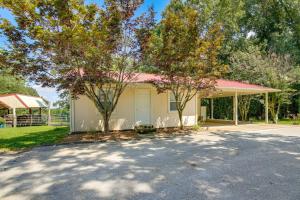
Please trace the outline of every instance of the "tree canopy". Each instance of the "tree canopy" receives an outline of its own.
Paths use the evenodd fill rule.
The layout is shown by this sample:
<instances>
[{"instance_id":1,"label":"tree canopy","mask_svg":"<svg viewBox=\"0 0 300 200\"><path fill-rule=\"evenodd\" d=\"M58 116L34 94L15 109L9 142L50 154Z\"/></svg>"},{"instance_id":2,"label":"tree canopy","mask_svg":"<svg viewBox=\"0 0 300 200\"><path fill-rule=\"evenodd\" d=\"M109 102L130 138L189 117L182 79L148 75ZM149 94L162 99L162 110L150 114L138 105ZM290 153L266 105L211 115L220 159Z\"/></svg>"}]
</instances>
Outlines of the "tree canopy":
<instances>
[{"instance_id":1,"label":"tree canopy","mask_svg":"<svg viewBox=\"0 0 300 200\"><path fill-rule=\"evenodd\" d=\"M35 92L26 86L24 80L32 81L43 86L57 86L59 90L69 91L73 99L81 95L86 95L95 105L103 118L105 131L109 131L109 119L117 104L120 96L137 72L142 71L157 73L163 77L163 81L154 83L159 92L171 90L176 100L179 117L187 102L195 96L197 90L213 87L215 79L220 77L249 82L282 89L282 93L270 97L271 110L276 118L282 104L288 104L292 106L291 110L295 110L296 102L300 102L299 89L300 69L300 2L296 0L171 0L162 15L162 20L155 22L155 13L153 7L143 14L137 16L136 10L143 4L143 0L105 0L102 5L87 2L83 0L70 0L62 1L54 0L44 1L6 0L0 2L0 6L10 11L16 23L4 18L0 19L0 30L8 40L8 48L0 52L0 64L1 68L13 75L2 77L3 81L15 84L14 88L23 88L28 92ZM13 87L1 85L3 91ZM23 80L15 80L14 76L23 78ZM229 65L229 73L225 73ZM297 109L300 113L300 103Z\"/></svg>"},{"instance_id":2,"label":"tree canopy","mask_svg":"<svg viewBox=\"0 0 300 200\"><path fill-rule=\"evenodd\" d=\"M144 2L140 1L105 0L103 7L93 3L87 4L81 0L74 0L58 1L54 0L46 1L29 1L10 0L6 1L1 1L0 5L10 11L14 17L17 24L12 24L8 19L2 19L0 27L2 32L7 36L9 44L8 55L3 61L12 68L15 74L21 74L36 82L45 86L57 86L59 90L66 90L70 91L73 98L83 94L90 98L97 108L102 116L104 131L109 131L109 121L111 114L117 104L118 100L131 78L133 78L133 73L137 66L140 51L136 38L136 30L143 21L143 18L137 18L134 16L136 9Z\"/></svg>"},{"instance_id":3,"label":"tree canopy","mask_svg":"<svg viewBox=\"0 0 300 200\"><path fill-rule=\"evenodd\" d=\"M178 0L172 0L170 4L163 14L162 20L152 32L149 41L148 48L144 57L148 57L150 61L157 69L157 73L161 75L162 79L158 81L153 82L159 92L171 91L175 99L181 128L183 127L182 120L182 113L188 102L201 90L214 88L215 79L221 76L226 70L226 66L219 63L218 57L218 53L222 45L223 39L223 35L220 27L217 23L207 27L208 29L203 28L203 24L198 22L199 16L199 12L188 4Z\"/></svg>"}]
</instances>

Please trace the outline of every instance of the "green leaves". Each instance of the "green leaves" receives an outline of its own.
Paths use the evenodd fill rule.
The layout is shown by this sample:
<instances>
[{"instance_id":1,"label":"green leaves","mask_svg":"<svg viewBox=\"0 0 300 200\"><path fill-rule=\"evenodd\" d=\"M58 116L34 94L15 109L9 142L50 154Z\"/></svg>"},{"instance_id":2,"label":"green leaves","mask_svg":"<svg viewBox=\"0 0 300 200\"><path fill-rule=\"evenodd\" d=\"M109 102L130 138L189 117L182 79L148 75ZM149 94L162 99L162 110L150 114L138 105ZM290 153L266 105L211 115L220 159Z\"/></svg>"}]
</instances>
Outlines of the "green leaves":
<instances>
[{"instance_id":1,"label":"green leaves","mask_svg":"<svg viewBox=\"0 0 300 200\"><path fill-rule=\"evenodd\" d=\"M199 23L200 14L199 11L185 1L177 0L173 0L165 10L161 22L151 31L151 35L146 46L147 50L143 52L148 59L151 65L157 68L156 72L161 75L162 80L152 82L156 87L158 92L171 91L176 101L176 106L182 128L182 113L187 103L196 95L199 90L210 88L214 86L214 80L222 75L226 70L226 66L221 64L218 59L219 51L221 49L223 40L224 39L220 24L214 23L206 27Z\"/></svg>"},{"instance_id":2,"label":"green leaves","mask_svg":"<svg viewBox=\"0 0 300 200\"><path fill-rule=\"evenodd\" d=\"M267 87L276 88L281 90L281 92L274 93L270 94L270 98L269 105L271 114L273 118L274 122L277 122L279 112L282 105L286 105L291 103L291 98L295 92L292 88L292 84L294 84L297 79L295 77L295 72L299 70L299 68L294 66L289 55L279 55L275 53L271 52L266 53L257 46L249 44L248 48L243 51L238 51L233 53L230 60L231 62L231 70L230 75L231 79L243 81L248 81L248 82L266 86Z\"/></svg>"}]
</instances>

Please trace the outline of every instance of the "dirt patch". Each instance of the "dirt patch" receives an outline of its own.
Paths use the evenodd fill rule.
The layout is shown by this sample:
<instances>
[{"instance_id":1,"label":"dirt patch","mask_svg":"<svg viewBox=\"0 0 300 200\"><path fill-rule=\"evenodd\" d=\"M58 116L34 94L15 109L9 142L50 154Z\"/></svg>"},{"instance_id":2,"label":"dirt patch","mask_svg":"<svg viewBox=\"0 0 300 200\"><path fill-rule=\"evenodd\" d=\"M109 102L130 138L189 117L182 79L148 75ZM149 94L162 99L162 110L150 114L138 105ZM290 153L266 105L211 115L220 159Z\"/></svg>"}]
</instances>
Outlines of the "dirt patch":
<instances>
[{"instance_id":1,"label":"dirt patch","mask_svg":"<svg viewBox=\"0 0 300 200\"><path fill-rule=\"evenodd\" d=\"M98 132L88 133L90 132L85 133L81 133L71 134L66 137L62 142L63 143L67 143L84 142L105 141L109 141L116 140L114 141L127 140L136 139L138 138L138 134L137 134L133 131L123 131L121 132L113 132L105 134L105 133Z\"/></svg>"},{"instance_id":2,"label":"dirt patch","mask_svg":"<svg viewBox=\"0 0 300 200\"><path fill-rule=\"evenodd\" d=\"M132 130L126 131L113 131L109 133L95 132L91 132L79 133L71 134L64 138L61 142L62 143L67 143L88 142L96 142L115 141L122 141L138 139L142 139L146 137L149 138L149 136L154 137L152 138L161 137L169 137L179 135L186 135L199 133L199 130L195 130L192 128L185 128L184 130L180 130L177 128L165 128L163 129L157 129L156 132L149 133L145 134L139 134Z\"/></svg>"}]
</instances>

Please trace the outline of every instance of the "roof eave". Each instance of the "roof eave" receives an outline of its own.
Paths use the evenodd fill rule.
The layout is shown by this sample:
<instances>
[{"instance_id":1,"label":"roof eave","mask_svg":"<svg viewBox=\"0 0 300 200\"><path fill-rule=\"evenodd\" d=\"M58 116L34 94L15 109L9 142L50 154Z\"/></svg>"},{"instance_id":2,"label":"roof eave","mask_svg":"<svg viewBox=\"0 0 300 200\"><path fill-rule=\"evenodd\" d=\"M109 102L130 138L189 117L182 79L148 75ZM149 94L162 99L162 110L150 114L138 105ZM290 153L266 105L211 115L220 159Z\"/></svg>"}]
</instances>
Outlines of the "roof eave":
<instances>
[{"instance_id":1,"label":"roof eave","mask_svg":"<svg viewBox=\"0 0 300 200\"><path fill-rule=\"evenodd\" d=\"M224 87L216 86L215 88L220 90L227 91L251 91L259 93L274 92L279 92L282 90L270 88L247 88L231 87Z\"/></svg>"}]
</instances>

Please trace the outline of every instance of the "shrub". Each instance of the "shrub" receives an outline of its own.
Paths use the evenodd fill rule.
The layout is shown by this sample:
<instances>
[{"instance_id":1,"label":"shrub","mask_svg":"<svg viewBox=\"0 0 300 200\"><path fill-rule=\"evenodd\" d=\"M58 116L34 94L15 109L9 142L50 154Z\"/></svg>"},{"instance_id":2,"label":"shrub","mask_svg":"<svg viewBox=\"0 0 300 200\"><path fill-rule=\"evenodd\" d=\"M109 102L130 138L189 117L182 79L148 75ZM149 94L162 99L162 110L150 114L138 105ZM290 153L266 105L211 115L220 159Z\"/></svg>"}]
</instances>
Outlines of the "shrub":
<instances>
[{"instance_id":1,"label":"shrub","mask_svg":"<svg viewBox=\"0 0 300 200\"><path fill-rule=\"evenodd\" d=\"M4 118L0 117L0 125L4 125L6 122Z\"/></svg>"},{"instance_id":2,"label":"shrub","mask_svg":"<svg viewBox=\"0 0 300 200\"><path fill-rule=\"evenodd\" d=\"M200 130L201 126L199 125L195 125L191 128L195 131L196 131Z\"/></svg>"}]
</instances>

